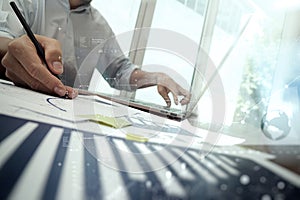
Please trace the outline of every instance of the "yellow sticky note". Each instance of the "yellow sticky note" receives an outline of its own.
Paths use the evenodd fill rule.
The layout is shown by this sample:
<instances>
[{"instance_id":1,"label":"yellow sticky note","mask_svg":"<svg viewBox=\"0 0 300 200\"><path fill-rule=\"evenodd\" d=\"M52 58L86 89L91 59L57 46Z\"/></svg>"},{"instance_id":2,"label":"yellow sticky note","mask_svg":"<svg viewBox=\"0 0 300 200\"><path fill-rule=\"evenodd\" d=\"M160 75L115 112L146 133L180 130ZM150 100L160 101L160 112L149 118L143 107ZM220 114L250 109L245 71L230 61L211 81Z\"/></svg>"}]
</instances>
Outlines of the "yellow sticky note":
<instances>
[{"instance_id":1,"label":"yellow sticky note","mask_svg":"<svg viewBox=\"0 0 300 200\"><path fill-rule=\"evenodd\" d=\"M135 141L136 142L148 142L149 139L146 137L140 135L129 133L126 134L126 139L129 140Z\"/></svg>"},{"instance_id":2,"label":"yellow sticky note","mask_svg":"<svg viewBox=\"0 0 300 200\"><path fill-rule=\"evenodd\" d=\"M86 118L92 121L105 125L116 128L120 128L128 126L132 125L131 124L131 123L125 119L113 117L110 117L98 114L94 114L96 115L81 115L80 117Z\"/></svg>"}]
</instances>

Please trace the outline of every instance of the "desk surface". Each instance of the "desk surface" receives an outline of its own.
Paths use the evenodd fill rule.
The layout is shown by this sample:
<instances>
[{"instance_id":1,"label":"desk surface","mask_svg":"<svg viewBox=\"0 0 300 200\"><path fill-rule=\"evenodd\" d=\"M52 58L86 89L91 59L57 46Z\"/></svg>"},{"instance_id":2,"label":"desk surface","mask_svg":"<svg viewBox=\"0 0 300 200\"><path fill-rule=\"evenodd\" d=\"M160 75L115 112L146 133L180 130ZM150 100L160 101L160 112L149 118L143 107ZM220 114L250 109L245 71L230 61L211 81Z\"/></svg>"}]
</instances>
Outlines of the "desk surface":
<instances>
[{"instance_id":1,"label":"desk surface","mask_svg":"<svg viewBox=\"0 0 300 200\"><path fill-rule=\"evenodd\" d=\"M4 114L7 109L2 103L0 110L0 143L0 199L137 199L257 199L298 199L300 192L300 182L299 175L279 166L273 162L269 161L268 156L258 151L242 148L237 146L231 147L215 147L209 150L183 146L176 143L142 142L133 141L107 134L98 134L92 130L78 130L67 123L55 124L17 117L18 110L13 114ZM177 135L189 136L190 132L172 125L162 131ZM140 128L134 121L132 130ZM111 129L102 128L104 132ZM8 101L5 106L10 106ZM183 140L186 137L178 137ZM299 157L298 152L294 155Z\"/></svg>"}]
</instances>

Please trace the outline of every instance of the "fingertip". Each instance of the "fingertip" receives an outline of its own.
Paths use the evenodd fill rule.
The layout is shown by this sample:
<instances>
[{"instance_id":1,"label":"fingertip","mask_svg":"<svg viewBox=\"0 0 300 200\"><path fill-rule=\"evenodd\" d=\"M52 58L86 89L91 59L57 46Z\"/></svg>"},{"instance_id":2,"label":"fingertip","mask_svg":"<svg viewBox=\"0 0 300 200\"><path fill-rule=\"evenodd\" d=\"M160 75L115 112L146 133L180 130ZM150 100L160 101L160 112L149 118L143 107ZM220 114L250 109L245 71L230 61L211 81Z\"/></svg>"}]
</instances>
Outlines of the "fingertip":
<instances>
[{"instance_id":1,"label":"fingertip","mask_svg":"<svg viewBox=\"0 0 300 200\"><path fill-rule=\"evenodd\" d=\"M174 102L177 106L178 104L178 97L174 95Z\"/></svg>"},{"instance_id":2,"label":"fingertip","mask_svg":"<svg viewBox=\"0 0 300 200\"><path fill-rule=\"evenodd\" d=\"M78 91L73 89L72 90L70 94L69 92L69 98L73 99L77 97L78 95Z\"/></svg>"},{"instance_id":3,"label":"fingertip","mask_svg":"<svg viewBox=\"0 0 300 200\"><path fill-rule=\"evenodd\" d=\"M185 105L189 103L190 99L188 98L183 98L180 102L181 105Z\"/></svg>"},{"instance_id":4,"label":"fingertip","mask_svg":"<svg viewBox=\"0 0 300 200\"><path fill-rule=\"evenodd\" d=\"M180 103L182 105L186 105L188 103L184 100L181 100Z\"/></svg>"},{"instance_id":5,"label":"fingertip","mask_svg":"<svg viewBox=\"0 0 300 200\"><path fill-rule=\"evenodd\" d=\"M72 88L67 86L67 88L66 86L67 92L66 97L72 99L76 98L78 95L78 91Z\"/></svg>"}]
</instances>

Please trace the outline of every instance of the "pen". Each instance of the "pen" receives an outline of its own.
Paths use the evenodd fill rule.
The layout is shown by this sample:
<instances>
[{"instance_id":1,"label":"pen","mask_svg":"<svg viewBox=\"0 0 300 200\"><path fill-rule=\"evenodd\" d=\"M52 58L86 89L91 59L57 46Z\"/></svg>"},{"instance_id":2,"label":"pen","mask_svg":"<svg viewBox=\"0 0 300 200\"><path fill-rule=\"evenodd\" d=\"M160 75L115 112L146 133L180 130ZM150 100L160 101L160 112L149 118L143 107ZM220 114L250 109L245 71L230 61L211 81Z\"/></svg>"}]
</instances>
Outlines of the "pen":
<instances>
[{"instance_id":1,"label":"pen","mask_svg":"<svg viewBox=\"0 0 300 200\"><path fill-rule=\"evenodd\" d=\"M13 10L17 16L19 20L23 26L28 36L34 45L40 58L44 63L49 71L56 77L59 79L58 75L52 73L46 61L45 57L45 53L43 48L37 40L30 28L26 21L22 15L16 4L12 1L10 4Z\"/></svg>"}]
</instances>

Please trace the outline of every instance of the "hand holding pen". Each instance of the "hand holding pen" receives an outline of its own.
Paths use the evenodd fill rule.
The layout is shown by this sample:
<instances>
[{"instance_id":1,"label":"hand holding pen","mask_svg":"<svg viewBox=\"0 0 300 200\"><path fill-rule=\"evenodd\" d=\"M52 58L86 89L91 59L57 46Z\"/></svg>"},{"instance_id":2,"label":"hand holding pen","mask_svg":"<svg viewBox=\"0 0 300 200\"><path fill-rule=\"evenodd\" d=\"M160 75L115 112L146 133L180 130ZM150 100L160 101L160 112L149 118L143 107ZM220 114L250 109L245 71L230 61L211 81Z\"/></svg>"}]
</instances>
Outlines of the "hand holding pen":
<instances>
[{"instance_id":1,"label":"hand holding pen","mask_svg":"<svg viewBox=\"0 0 300 200\"><path fill-rule=\"evenodd\" d=\"M12 7L27 33L28 34L12 40L7 38L6 42L7 44L7 51L2 60L2 64L6 69L6 76L16 84L28 87L35 90L64 97L73 98L77 97L77 93L73 88L66 86L59 80L58 75L63 72L63 68L61 59L62 57L62 53L60 45L57 40L33 34L19 10L14 2L9 2Z\"/></svg>"}]
</instances>

